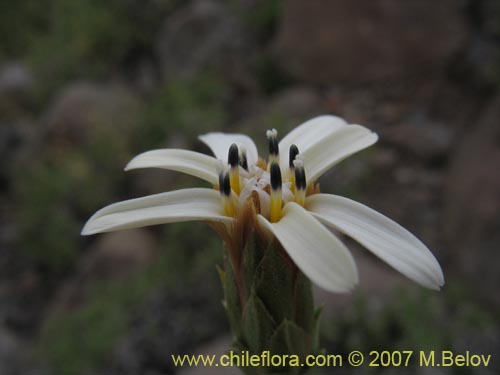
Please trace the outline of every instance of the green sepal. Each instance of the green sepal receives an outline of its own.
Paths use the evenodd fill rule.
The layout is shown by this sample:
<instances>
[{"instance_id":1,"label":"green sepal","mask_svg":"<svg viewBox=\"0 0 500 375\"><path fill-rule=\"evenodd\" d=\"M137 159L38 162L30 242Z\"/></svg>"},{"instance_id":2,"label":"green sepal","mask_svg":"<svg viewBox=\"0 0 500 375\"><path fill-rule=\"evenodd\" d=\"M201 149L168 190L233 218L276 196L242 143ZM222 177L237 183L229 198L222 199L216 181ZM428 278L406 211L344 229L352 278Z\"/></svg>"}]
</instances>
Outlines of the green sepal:
<instances>
[{"instance_id":1,"label":"green sepal","mask_svg":"<svg viewBox=\"0 0 500 375\"><path fill-rule=\"evenodd\" d=\"M272 245L268 247L256 271L255 289L256 293L262 301L276 321L280 322L286 319L293 319L295 299L294 296L294 278L292 265L289 260L285 258L284 252L279 249L275 241Z\"/></svg>"},{"instance_id":2,"label":"green sepal","mask_svg":"<svg viewBox=\"0 0 500 375\"><path fill-rule=\"evenodd\" d=\"M319 353L320 351L320 325L321 315L323 311L323 306L319 306L314 312L313 321L314 321L314 325L312 329L311 330L313 339L312 344L312 352L315 353Z\"/></svg>"},{"instance_id":3,"label":"green sepal","mask_svg":"<svg viewBox=\"0 0 500 375\"><path fill-rule=\"evenodd\" d=\"M263 246L264 240L254 233L245 238L244 246L232 260L239 263L233 265L229 258L231 249L226 248L223 259L224 270L217 269L224 289L225 305L235 339L234 346L240 350L247 350L251 354L258 354L268 350L273 354L295 355L303 359L307 354L319 353L319 337L318 333L320 310L315 311L311 284L309 280L293 263L279 243L275 239ZM275 373L298 374L305 372L306 367L270 368L241 367L246 374L262 374Z\"/></svg>"},{"instance_id":4,"label":"green sepal","mask_svg":"<svg viewBox=\"0 0 500 375\"><path fill-rule=\"evenodd\" d=\"M287 355L287 354L293 356L293 358L289 357L288 367L275 368L269 369L273 372L291 374L298 374L302 373L307 369L304 367L294 367L299 363L304 363L306 357L310 352L310 345L312 338L301 328L293 322L285 319L279 326L271 338L270 346L272 354ZM294 360L297 363L289 363Z\"/></svg>"},{"instance_id":5,"label":"green sepal","mask_svg":"<svg viewBox=\"0 0 500 375\"><path fill-rule=\"evenodd\" d=\"M257 268L261 262L263 257L265 253L265 249L257 243L255 236L249 236L245 247L242 253L242 270L244 274L245 286L245 292L247 296L250 295L252 289L255 283L255 279Z\"/></svg>"},{"instance_id":6,"label":"green sepal","mask_svg":"<svg viewBox=\"0 0 500 375\"><path fill-rule=\"evenodd\" d=\"M302 359L309 352L308 348L310 347L311 338L303 329L299 327L293 322L289 320L284 320L278 327L271 338L270 343L270 349L272 354L289 354L291 353L299 355Z\"/></svg>"},{"instance_id":7,"label":"green sepal","mask_svg":"<svg viewBox=\"0 0 500 375\"><path fill-rule=\"evenodd\" d=\"M225 282L225 272L217 263L216 265L216 270L217 272L222 285L224 286Z\"/></svg>"},{"instance_id":8,"label":"green sepal","mask_svg":"<svg viewBox=\"0 0 500 375\"><path fill-rule=\"evenodd\" d=\"M242 316L242 334L243 332L245 346L253 353L258 353L268 348L270 338L276 327L276 323L273 318L260 299L252 292L247 301Z\"/></svg>"},{"instance_id":9,"label":"green sepal","mask_svg":"<svg viewBox=\"0 0 500 375\"><path fill-rule=\"evenodd\" d=\"M309 279L301 272L298 272L296 277L295 284L294 299L295 317L294 322L308 332L313 332L316 325L316 321L314 307L314 302L311 283Z\"/></svg>"},{"instance_id":10,"label":"green sepal","mask_svg":"<svg viewBox=\"0 0 500 375\"><path fill-rule=\"evenodd\" d=\"M225 251L223 257L224 267L224 271L219 271L219 275L223 286L224 294L224 300L223 304L227 312L231 328L231 329L237 340L241 339L241 332L240 325L242 310L240 302L236 283L231 265L226 252Z\"/></svg>"}]
</instances>

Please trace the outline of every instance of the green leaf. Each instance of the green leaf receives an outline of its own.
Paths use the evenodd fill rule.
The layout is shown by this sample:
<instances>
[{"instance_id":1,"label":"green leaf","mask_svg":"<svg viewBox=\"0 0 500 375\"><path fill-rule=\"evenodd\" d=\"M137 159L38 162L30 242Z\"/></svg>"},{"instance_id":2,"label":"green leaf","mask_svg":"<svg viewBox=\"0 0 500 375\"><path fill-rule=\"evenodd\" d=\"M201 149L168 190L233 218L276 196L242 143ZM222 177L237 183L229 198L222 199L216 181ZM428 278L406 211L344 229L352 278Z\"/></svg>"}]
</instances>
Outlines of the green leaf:
<instances>
[{"instance_id":1,"label":"green leaf","mask_svg":"<svg viewBox=\"0 0 500 375\"><path fill-rule=\"evenodd\" d=\"M285 319L293 319L294 311L294 282L292 265L289 260L285 258L284 252L274 242L267 250L257 270L257 277L255 290L257 294L277 322L281 322Z\"/></svg>"},{"instance_id":2,"label":"green leaf","mask_svg":"<svg viewBox=\"0 0 500 375\"><path fill-rule=\"evenodd\" d=\"M297 274L295 284L295 294L294 298L295 310L295 323L306 331L309 332L313 332L315 325L314 299L313 298L311 282L300 270Z\"/></svg>"},{"instance_id":3,"label":"green leaf","mask_svg":"<svg viewBox=\"0 0 500 375\"><path fill-rule=\"evenodd\" d=\"M224 267L223 274L219 272L219 273L223 286L225 302L224 304L227 312L230 325L234 335L239 339L241 335L241 329L240 325L241 317L241 307L237 288L232 267L227 255L227 250L225 250L223 255Z\"/></svg>"},{"instance_id":4,"label":"green leaf","mask_svg":"<svg viewBox=\"0 0 500 375\"><path fill-rule=\"evenodd\" d=\"M225 283L225 271L218 265L216 265L216 270L217 272L222 285L226 284Z\"/></svg>"},{"instance_id":5,"label":"green leaf","mask_svg":"<svg viewBox=\"0 0 500 375\"><path fill-rule=\"evenodd\" d=\"M299 327L293 322L289 320L284 320L277 328L271 339L270 351L274 354L296 354L300 356L306 355L310 346L311 338L309 334Z\"/></svg>"},{"instance_id":6,"label":"green leaf","mask_svg":"<svg viewBox=\"0 0 500 375\"><path fill-rule=\"evenodd\" d=\"M285 354L298 356L300 358L300 362L303 363L306 355L310 353L311 344L312 340L311 336L293 322L285 319L279 326L271 338L270 345L270 350L272 355L281 355ZM286 372L288 374L296 374L300 373L301 368L289 367ZM285 368L281 368L282 373ZM280 369L272 369L276 371Z\"/></svg>"},{"instance_id":7,"label":"green leaf","mask_svg":"<svg viewBox=\"0 0 500 375\"><path fill-rule=\"evenodd\" d=\"M243 267L242 268L244 276L245 283L245 287L246 295L249 295L255 283L257 268L261 262L265 252L260 243L256 240L255 235L248 236L248 240L243 252L242 263Z\"/></svg>"},{"instance_id":8,"label":"green leaf","mask_svg":"<svg viewBox=\"0 0 500 375\"><path fill-rule=\"evenodd\" d=\"M251 352L258 353L269 348L269 341L276 327L276 323L273 318L260 299L252 292L245 306L242 316L242 325L245 344Z\"/></svg>"},{"instance_id":9,"label":"green leaf","mask_svg":"<svg viewBox=\"0 0 500 375\"><path fill-rule=\"evenodd\" d=\"M313 338L312 347L311 351L314 353L319 353L320 351L320 325L322 310L323 312L323 307L321 306L315 310L313 319L314 321L314 326L312 330L313 334Z\"/></svg>"}]
</instances>

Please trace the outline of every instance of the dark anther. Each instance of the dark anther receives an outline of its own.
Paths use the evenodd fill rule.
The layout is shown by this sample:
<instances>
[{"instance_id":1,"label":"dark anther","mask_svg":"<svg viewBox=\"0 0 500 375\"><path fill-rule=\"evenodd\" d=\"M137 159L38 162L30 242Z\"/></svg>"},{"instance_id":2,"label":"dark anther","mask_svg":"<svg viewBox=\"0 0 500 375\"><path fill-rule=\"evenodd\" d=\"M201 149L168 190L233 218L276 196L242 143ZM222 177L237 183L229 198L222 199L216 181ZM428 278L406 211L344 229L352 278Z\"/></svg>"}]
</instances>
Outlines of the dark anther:
<instances>
[{"instance_id":1,"label":"dark anther","mask_svg":"<svg viewBox=\"0 0 500 375\"><path fill-rule=\"evenodd\" d=\"M224 172L220 172L222 173L219 173L219 189L222 194L223 192L224 176Z\"/></svg>"},{"instance_id":2,"label":"dark anther","mask_svg":"<svg viewBox=\"0 0 500 375\"><path fill-rule=\"evenodd\" d=\"M289 165L290 169L293 169L294 167L293 161L294 161L296 157L299 153L298 147L294 144L293 143L290 147L289 152Z\"/></svg>"},{"instance_id":3,"label":"dark anther","mask_svg":"<svg viewBox=\"0 0 500 375\"><path fill-rule=\"evenodd\" d=\"M245 153L242 153L240 157L240 162L239 162L241 167L247 171L248 171L248 165L247 158Z\"/></svg>"},{"instance_id":4,"label":"dark anther","mask_svg":"<svg viewBox=\"0 0 500 375\"><path fill-rule=\"evenodd\" d=\"M271 188L276 191L276 190L280 190L282 186L282 178L280 168L278 163L274 162L271 165L270 170Z\"/></svg>"},{"instance_id":5,"label":"dark anther","mask_svg":"<svg viewBox=\"0 0 500 375\"><path fill-rule=\"evenodd\" d=\"M305 190L306 188L306 179L305 172L303 167L299 167L295 168L295 184L297 189L300 190Z\"/></svg>"},{"instance_id":6,"label":"dark anther","mask_svg":"<svg viewBox=\"0 0 500 375\"><path fill-rule=\"evenodd\" d=\"M219 181L221 181L221 177L222 179L222 181L220 190L225 196L229 196L231 195L231 191L230 178L228 173L225 173L223 177L222 176L222 174L219 178Z\"/></svg>"},{"instance_id":7,"label":"dark anther","mask_svg":"<svg viewBox=\"0 0 500 375\"><path fill-rule=\"evenodd\" d=\"M239 155L238 146L234 143L230 146L228 156L228 164L232 167L237 167L239 164Z\"/></svg>"},{"instance_id":8,"label":"dark anther","mask_svg":"<svg viewBox=\"0 0 500 375\"><path fill-rule=\"evenodd\" d=\"M269 129L266 133L269 143L269 154L272 156L278 156L279 154L279 147L277 139L277 131L274 129L270 130Z\"/></svg>"}]
</instances>

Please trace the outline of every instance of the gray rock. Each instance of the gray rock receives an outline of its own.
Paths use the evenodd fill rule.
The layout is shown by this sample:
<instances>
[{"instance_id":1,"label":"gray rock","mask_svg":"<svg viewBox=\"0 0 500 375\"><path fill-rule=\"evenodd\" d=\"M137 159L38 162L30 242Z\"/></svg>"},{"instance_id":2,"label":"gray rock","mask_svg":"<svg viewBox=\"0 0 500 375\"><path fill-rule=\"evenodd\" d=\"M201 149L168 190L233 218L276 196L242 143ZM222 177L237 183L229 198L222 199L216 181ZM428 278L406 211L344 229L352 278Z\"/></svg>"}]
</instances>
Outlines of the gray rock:
<instances>
[{"instance_id":1,"label":"gray rock","mask_svg":"<svg viewBox=\"0 0 500 375\"><path fill-rule=\"evenodd\" d=\"M96 243L82 262L81 267L81 272L84 277L90 280L99 279L117 279L126 278L131 275L144 269L154 260L158 249L155 239L147 229L133 229L107 233L100 235Z\"/></svg>"},{"instance_id":2,"label":"gray rock","mask_svg":"<svg viewBox=\"0 0 500 375\"><path fill-rule=\"evenodd\" d=\"M430 121L425 120L417 122L405 122L388 128L384 128L380 135L384 141L395 145L404 151L409 152L415 155L425 161L445 156L450 150L453 144L454 136L453 130L442 124Z\"/></svg>"},{"instance_id":3,"label":"gray rock","mask_svg":"<svg viewBox=\"0 0 500 375\"><path fill-rule=\"evenodd\" d=\"M139 105L138 99L122 86L114 85L109 86L84 82L70 84L61 90L50 106L45 116L45 121L50 143L58 145L79 145L91 142L97 138L108 137L112 140L112 136L123 137L131 129L137 126L138 122L136 118Z\"/></svg>"},{"instance_id":4,"label":"gray rock","mask_svg":"<svg viewBox=\"0 0 500 375\"><path fill-rule=\"evenodd\" d=\"M464 80L468 80L468 81L472 87L488 87L495 89L500 82L500 76L498 67L500 64L500 49L496 40L496 38L486 37L477 34L474 38L472 38L466 53L462 62L463 69Z\"/></svg>"},{"instance_id":5,"label":"gray rock","mask_svg":"<svg viewBox=\"0 0 500 375\"><path fill-rule=\"evenodd\" d=\"M3 95L13 93L25 93L32 89L35 82L34 77L32 73L25 65L20 62L13 62L0 67L0 95Z\"/></svg>"},{"instance_id":6,"label":"gray rock","mask_svg":"<svg viewBox=\"0 0 500 375\"><path fill-rule=\"evenodd\" d=\"M483 0L474 4L479 8L478 10L481 18L482 18L482 30L486 35L491 37L496 38L500 37L500 3L495 0Z\"/></svg>"},{"instance_id":7,"label":"gray rock","mask_svg":"<svg viewBox=\"0 0 500 375\"><path fill-rule=\"evenodd\" d=\"M26 348L22 348L21 342L15 337L5 330L0 325L0 365L3 373L10 374L18 374L25 373L26 369L23 364L26 360Z\"/></svg>"},{"instance_id":8,"label":"gray rock","mask_svg":"<svg viewBox=\"0 0 500 375\"><path fill-rule=\"evenodd\" d=\"M60 287L49 308L49 316L55 313L70 311L83 305L93 286L102 281L122 280L143 270L154 261L157 251L157 245L154 237L145 228L132 230L113 232L100 235L97 241L81 260L76 273L74 277Z\"/></svg>"},{"instance_id":9,"label":"gray rock","mask_svg":"<svg viewBox=\"0 0 500 375\"><path fill-rule=\"evenodd\" d=\"M105 372L110 374L131 375L147 373L156 374L163 374L181 370L174 367L170 354L193 353L194 348L198 348L201 344L227 333L226 317L220 303L215 303L214 299L218 294L220 290L218 285L214 285L207 277L201 283L189 285L185 290L182 283L174 290L166 290L160 287L148 297L143 310L139 311L126 335L116 347L110 359L110 367ZM217 350L224 350L224 341Z\"/></svg>"},{"instance_id":10,"label":"gray rock","mask_svg":"<svg viewBox=\"0 0 500 375\"><path fill-rule=\"evenodd\" d=\"M35 86L35 78L31 70L21 62L14 61L6 64L0 67L0 117L4 121L7 119L15 121L21 118L25 119L28 114L29 108L33 103L33 94Z\"/></svg>"},{"instance_id":11,"label":"gray rock","mask_svg":"<svg viewBox=\"0 0 500 375\"><path fill-rule=\"evenodd\" d=\"M461 14L461 3L455 0L433 1L412 1L384 0L362 1L310 1L292 0L286 3L284 13L275 43L279 64L292 75L307 82L323 84L342 82L354 83L404 78L425 78L430 73L439 72L462 45L466 35L466 26Z\"/></svg>"},{"instance_id":12,"label":"gray rock","mask_svg":"<svg viewBox=\"0 0 500 375\"><path fill-rule=\"evenodd\" d=\"M2 179L9 180L11 171L16 167L18 162L25 159L27 154L29 154L33 148L37 146L41 139L41 127L37 123L21 120L11 120L13 121L0 122L0 191L3 187Z\"/></svg>"},{"instance_id":13,"label":"gray rock","mask_svg":"<svg viewBox=\"0 0 500 375\"><path fill-rule=\"evenodd\" d=\"M467 284L483 298L500 310L500 294L495 292L500 284L500 274L497 269L500 262L500 215L500 176L498 172L500 164L500 128L497 123L500 116L500 97L496 97L490 104L474 126L467 130L453 157L447 181L445 193L445 214L444 221L445 233L448 244L448 256L458 274L465 279Z\"/></svg>"},{"instance_id":14,"label":"gray rock","mask_svg":"<svg viewBox=\"0 0 500 375\"><path fill-rule=\"evenodd\" d=\"M161 64L161 68L164 78L168 81L179 77L192 75L206 68L216 68L227 74L240 70L239 64L234 62L237 56L242 54L246 46L246 39L244 29L239 20L228 8L223 2L208 0L194 0L181 8L166 19L164 25L159 34L157 49Z\"/></svg>"}]
</instances>

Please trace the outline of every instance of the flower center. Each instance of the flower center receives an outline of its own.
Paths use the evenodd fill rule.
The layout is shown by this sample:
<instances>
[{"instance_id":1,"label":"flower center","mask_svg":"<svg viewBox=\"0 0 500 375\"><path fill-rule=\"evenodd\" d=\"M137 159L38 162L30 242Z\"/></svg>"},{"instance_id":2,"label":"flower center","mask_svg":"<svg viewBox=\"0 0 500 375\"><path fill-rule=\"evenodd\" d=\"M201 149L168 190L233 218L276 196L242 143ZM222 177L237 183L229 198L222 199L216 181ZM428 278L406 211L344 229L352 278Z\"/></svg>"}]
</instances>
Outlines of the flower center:
<instances>
[{"instance_id":1,"label":"flower center","mask_svg":"<svg viewBox=\"0 0 500 375\"><path fill-rule=\"evenodd\" d=\"M303 206L305 202L307 183L304 168L304 161L297 146L292 144L289 150L289 168L288 173L282 174L279 162L280 155L276 129L268 130L266 134L269 146L269 156L267 164L263 158L256 163L249 166L245 148L234 143L229 147L227 165L221 161L217 171L219 175L219 186L225 214L233 217L237 216L239 210L250 202L253 204L256 212L262 214L272 222L280 221L283 206L289 202L295 202Z\"/></svg>"}]
</instances>

